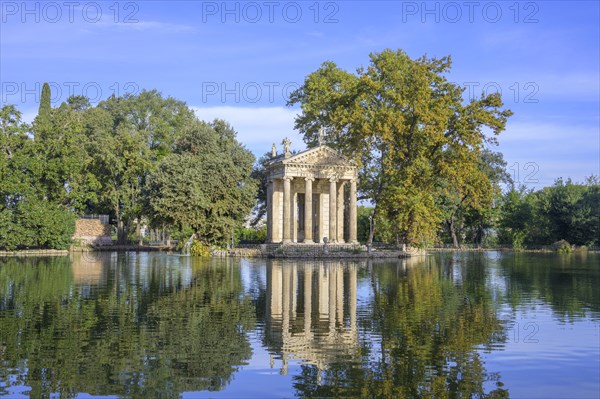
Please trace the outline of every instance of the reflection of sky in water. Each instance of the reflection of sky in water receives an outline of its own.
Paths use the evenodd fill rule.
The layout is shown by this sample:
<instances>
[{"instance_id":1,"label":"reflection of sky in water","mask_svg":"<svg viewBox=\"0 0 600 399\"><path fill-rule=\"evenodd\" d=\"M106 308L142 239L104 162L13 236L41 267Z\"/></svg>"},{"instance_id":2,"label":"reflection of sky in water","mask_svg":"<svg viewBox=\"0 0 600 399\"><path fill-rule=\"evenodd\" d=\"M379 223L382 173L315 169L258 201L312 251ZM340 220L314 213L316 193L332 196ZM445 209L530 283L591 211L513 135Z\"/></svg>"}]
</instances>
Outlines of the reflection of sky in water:
<instances>
[{"instance_id":1,"label":"reflection of sky in water","mask_svg":"<svg viewBox=\"0 0 600 399\"><path fill-rule=\"evenodd\" d=\"M508 331L508 340L502 347L484 355L487 369L501 371L502 381L511 393L511 397L533 398L537 397L554 398L597 398L600 394L600 326L597 321L581 319L564 323L555 317L551 308L543 303L529 303L524 310L517 310L512 317L513 321Z\"/></svg>"}]
</instances>

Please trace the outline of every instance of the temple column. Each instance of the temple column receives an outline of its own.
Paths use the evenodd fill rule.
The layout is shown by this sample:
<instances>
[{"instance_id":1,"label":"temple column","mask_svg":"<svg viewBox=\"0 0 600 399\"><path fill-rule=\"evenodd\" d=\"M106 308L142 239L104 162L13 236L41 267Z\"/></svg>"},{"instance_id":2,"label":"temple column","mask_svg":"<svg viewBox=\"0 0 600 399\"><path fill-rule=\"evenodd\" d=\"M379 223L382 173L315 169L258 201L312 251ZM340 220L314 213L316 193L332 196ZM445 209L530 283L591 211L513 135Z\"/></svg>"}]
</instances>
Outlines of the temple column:
<instances>
[{"instance_id":1,"label":"temple column","mask_svg":"<svg viewBox=\"0 0 600 399\"><path fill-rule=\"evenodd\" d=\"M324 226L325 222L323 218L324 209L323 206L322 193L317 194L316 219L315 218L317 225L318 223L317 236L312 238L316 243L321 243L325 234L323 226Z\"/></svg>"},{"instance_id":2,"label":"temple column","mask_svg":"<svg viewBox=\"0 0 600 399\"><path fill-rule=\"evenodd\" d=\"M283 180L283 243L291 243L291 200L291 183L292 177L284 177Z\"/></svg>"},{"instance_id":3,"label":"temple column","mask_svg":"<svg viewBox=\"0 0 600 399\"><path fill-rule=\"evenodd\" d=\"M345 182L341 182L338 184L337 199L337 243L344 243L344 188Z\"/></svg>"},{"instance_id":4,"label":"temple column","mask_svg":"<svg viewBox=\"0 0 600 399\"><path fill-rule=\"evenodd\" d=\"M334 243L336 242L337 234L337 226L336 222L337 218L337 200L336 196L337 192L337 179L331 177L330 181L329 198L329 242Z\"/></svg>"},{"instance_id":5,"label":"temple column","mask_svg":"<svg viewBox=\"0 0 600 399\"><path fill-rule=\"evenodd\" d=\"M293 183L291 185L291 189L290 198L291 196L290 210L291 218L290 216L291 224L291 230L290 234L291 238L291 241L295 243L298 242L298 218L297 193Z\"/></svg>"},{"instance_id":6,"label":"temple column","mask_svg":"<svg viewBox=\"0 0 600 399\"><path fill-rule=\"evenodd\" d=\"M312 190L312 183L315 179L311 177L307 177L305 180L305 198L304 207L305 205L304 214L304 243L313 243L313 213Z\"/></svg>"},{"instance_id":7,"label":"temple column","mask_svg":"<svg viewBox=\"0 0 600 399\"><path fill-rule=\"evenodd\" d=\"M282 187L282 181L279 179L272 179L272 206L271 210L272 212L271 235L273 243L280 243L282 240L282 211L281 207Z\"/></svg>"},{"instance_id":8,"label":"temple column","mask_svg":"<svg viewBox=\"0 0 600 399\"><path fill-rule=\"evenodd\" d=\"M357 184L355 179L350 181L349 214L349 242L353 244L358 243L357 238Z\"/></svg>"},{"instance_id":9,"label":"temple column","mask_svg":"<svg viewBox=\"0 0 600 399\"><path fill-rule=\"evenodd\" d=\"M274 220L273 215L273 203L274 205L273 196L273 182L270 180L268 180L267 187L267 243L273 243L273 224Z\"/></svg>"}]
</instances>

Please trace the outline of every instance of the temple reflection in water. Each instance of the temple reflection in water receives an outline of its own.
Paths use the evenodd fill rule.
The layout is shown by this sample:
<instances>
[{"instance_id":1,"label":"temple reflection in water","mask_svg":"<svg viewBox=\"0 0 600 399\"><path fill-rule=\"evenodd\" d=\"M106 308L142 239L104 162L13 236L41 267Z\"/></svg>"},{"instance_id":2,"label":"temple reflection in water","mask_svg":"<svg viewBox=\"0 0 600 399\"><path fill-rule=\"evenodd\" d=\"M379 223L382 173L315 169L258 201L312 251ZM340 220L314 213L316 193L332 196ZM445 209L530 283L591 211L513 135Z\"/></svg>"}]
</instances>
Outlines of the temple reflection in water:
<instances>
[{"instance_id":1,"label":"temple reflection in water","mask_svg":"<svg viewBox=\"0 0 600 399\"><path fill-rule=\"evenodd\" d=\"M353 262L330 261L300 262L295 261L273 260L267 270L267 311L266 342L270 349L281 356L281 374L287 374L288 361L292 359L302 360L306 364L313 364L320 370L326 369L329 363L345 358L358 356L359 350L357 324L357 272L360 266ZM271 368L276 367L276 358L271 354Z\"/></svg>"}]
</instances>

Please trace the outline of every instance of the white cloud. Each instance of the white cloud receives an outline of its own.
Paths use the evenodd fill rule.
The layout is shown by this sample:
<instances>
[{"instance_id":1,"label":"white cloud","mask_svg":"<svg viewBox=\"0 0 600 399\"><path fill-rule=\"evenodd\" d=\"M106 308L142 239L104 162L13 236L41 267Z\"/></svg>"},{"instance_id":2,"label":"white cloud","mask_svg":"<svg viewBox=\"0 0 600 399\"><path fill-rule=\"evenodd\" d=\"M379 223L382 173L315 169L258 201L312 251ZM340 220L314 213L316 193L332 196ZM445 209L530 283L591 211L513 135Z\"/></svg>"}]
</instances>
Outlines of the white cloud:
<instances>
[{"instance_id":1,"label":"white cloud","mask_svg":"<svg viewBox=\"0 0 600 399\"><path fill-rule=\"evenodd\" d=\"M218 118L225 120L231 124L238 133L237 139L253 152L258 157L271 149L272 142L276 144L280 149L282 140L287 136L292 142L291 150L301 150L305 147L300 134L294 130L294 119L297 114L297 110L281 107L268 107L250 108L227 106L219 106L215 107L192 107L198 117L203 120L208 121Z\"/></svg>"}]
</instances>

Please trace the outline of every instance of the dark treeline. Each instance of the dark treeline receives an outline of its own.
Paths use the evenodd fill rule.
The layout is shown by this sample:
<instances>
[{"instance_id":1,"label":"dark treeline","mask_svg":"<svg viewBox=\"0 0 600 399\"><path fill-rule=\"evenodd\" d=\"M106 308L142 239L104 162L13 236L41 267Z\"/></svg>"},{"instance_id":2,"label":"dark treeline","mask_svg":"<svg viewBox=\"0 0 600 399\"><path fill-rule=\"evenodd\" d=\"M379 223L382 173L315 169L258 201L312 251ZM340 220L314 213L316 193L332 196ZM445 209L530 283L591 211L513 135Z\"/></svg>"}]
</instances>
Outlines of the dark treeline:
<instances>
[{"instance_id":1,"label":"dark treeline","mask_svg":"<svg viewBox=\"0 0 600 399\"><path fill-rule=\"evenodd\" d=\"M142 225L180 237L195 234L205 244L221 244L230 239L231 231L239 227L253 207L257 183L250 177L255 157L236 140L236 133L230 125L220 119L209 123L198 120L191 109L182 101L164 97L157 91L142 91L139 95L113 96L92 107L86 97L73 96L56 108L51 107L49 86L45 84L42 91L39 113L31 125L22 122L19 110L13 105L3 106L0 114L0 249L38 248L65 248L70 245L76 214L109 214L116 227L118 242L140 239L140 229Z\"/></svg>"}]
</instances>

